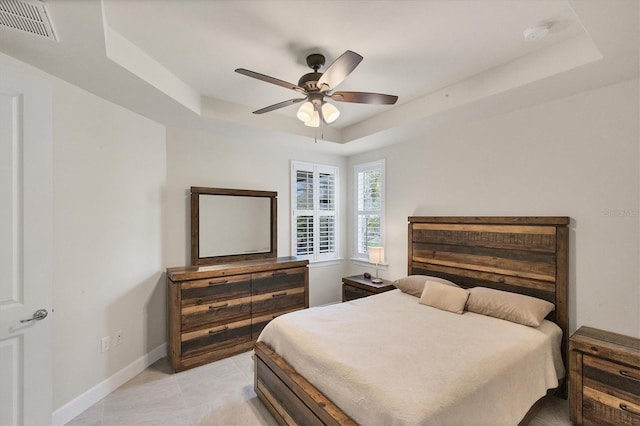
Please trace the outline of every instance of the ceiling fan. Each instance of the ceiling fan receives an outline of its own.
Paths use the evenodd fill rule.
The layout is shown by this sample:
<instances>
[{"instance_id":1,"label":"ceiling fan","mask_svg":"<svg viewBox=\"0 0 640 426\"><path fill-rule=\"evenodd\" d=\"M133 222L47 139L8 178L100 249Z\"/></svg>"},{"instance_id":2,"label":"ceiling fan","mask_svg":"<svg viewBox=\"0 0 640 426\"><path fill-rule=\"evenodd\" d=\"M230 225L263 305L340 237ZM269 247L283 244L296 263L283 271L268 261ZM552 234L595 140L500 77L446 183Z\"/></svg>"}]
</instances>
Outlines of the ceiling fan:
<instances>
[{"instance_id":1,"label":"ceiling fan","mask_svg":"<svg viewBox=\"0 0 640 426\"><path fill-rule=\"evenodd\" d=\"M242 68L235 69L237 73L299 92L306 97L291 99L254 111L253 114L261 114L305 101L297 113L297 117L309 127L318 127L321 122L328 124L333 123L338 117L340 113L335 106L327 102L324 98L330 98L335 101L342 102L370 104L394 105L399 97L392 95L365 92L333 91L362 61L363 57L353 51L347 50L322 72L317 71L325 65L325 57L321 54L312 54L306 57L307 64L313 71L302 76L299 80L297 85L262 74Z\"/></svg>"}]
</instances>

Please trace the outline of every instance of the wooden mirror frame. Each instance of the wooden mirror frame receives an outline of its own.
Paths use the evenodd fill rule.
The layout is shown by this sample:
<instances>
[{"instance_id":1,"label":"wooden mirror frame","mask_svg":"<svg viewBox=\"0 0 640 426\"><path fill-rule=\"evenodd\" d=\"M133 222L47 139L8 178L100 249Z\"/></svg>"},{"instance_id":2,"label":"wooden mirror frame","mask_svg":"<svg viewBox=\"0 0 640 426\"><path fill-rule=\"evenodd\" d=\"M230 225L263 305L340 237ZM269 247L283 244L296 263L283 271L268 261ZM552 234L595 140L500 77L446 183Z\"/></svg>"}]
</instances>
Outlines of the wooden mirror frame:
<instances>
[{"instance_id":1,"label":"wooden mirror frame","mask_svg":"<svg viewBox=\"0 0 640 426\"><path fill-rule=\"evenodd\" d=\"M277 192L271 191L245 190L233 189L198 187L191 187L191 263L193 266L217 264L224 263L247 260L271 258L277 257ZM200 225L200 195L217 195L270 198L271 229L270 232L270 242L271 250L267 252L235 254L205 257L200 257L200 237L199 233Z\"/></svg>"}]
</instances>

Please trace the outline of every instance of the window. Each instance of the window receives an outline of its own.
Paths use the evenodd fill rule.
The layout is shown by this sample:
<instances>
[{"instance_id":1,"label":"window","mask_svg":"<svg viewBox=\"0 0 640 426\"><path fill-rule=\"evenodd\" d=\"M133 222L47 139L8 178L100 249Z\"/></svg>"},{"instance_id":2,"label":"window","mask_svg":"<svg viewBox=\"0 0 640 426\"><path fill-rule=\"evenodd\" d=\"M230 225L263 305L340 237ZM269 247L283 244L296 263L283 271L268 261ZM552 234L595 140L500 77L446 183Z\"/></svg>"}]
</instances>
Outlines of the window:
<instances>
[{"instance_id":1,"label":"window","mask_svg":"<svg viewBox=\"0 0 640 426\"><path fill-rule=\"evenodd\" d=\"M338 258L338 234L337 211L338 167L292 161L292 254L313 261L330 260Z\"/></svg>"},{"instance_id":2,"label":"window","mask_svg":"<svg viewBox=\"0 0 640 426\"><path fill-rule=\"evenodd\" d=\"M369 247L384 246L384 216L385 194L385 164L384 160L354 166L354 175L355 197L355 259L368 260Z\"/></svg>"}]
</instances>

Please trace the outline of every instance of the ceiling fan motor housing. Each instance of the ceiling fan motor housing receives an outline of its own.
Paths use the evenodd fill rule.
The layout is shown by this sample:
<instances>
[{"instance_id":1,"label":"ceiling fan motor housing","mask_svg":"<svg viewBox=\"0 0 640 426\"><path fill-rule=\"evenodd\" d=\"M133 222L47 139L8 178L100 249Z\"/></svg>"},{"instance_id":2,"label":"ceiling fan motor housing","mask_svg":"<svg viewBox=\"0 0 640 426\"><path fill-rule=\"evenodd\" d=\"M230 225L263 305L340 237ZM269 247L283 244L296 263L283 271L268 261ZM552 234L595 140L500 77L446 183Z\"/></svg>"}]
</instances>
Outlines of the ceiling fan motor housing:
<instances>
[{"instance_id":1,"label":"ceiling fan motor housing","mask_svg":"<svg viewBox=\"0 0 640 426\"><path fill-rule=\"evenodd\" d=\"M318 90L317 82L324 73L312 72L314 73L308 73L304 75L300 78L297 85L304 88L308 91L314 91Z\"/></svg>"},{"instance_id":2,"label":"ceiling fan motor housing","mask_svg":"<svg viewBox=\"0 0 640 426\"><path fill-rule=\"evenodd\" d=\"M321 54L314 53L307 56L306 61L308 66L314 70L314 72L305 74L300 78L297 85L304 88L308 91L314 91L319 90L316 83L320 79L323 74L318 72L319 69L324 66L325 62L325 57Z\"/></svg>"},{"instance_id":3,"label":"ceiling fan motor housing","mask_svg":"<svg viewBox=\"0 0 640 426\"><path fill-rule=\"evenodd\" d=\"M309 54L306 59L307 65L315 71L316 71L325 65L325 57L321 54Z\"/></svg>"}]
</instances>

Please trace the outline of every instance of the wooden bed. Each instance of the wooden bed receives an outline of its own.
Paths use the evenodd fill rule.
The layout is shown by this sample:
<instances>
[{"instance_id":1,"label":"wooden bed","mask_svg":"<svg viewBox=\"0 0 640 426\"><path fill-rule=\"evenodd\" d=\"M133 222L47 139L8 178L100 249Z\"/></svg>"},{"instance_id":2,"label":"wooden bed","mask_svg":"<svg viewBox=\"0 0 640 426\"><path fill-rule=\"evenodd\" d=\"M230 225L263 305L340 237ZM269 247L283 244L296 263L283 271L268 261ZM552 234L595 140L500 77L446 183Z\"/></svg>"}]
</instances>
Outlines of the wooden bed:
<instances>
[{"instance_id":1,"label":"wooden bed","mask_svg":"<svg viewBox=\"0 0 640 426\"><path fill-rule=\"evenodd\" d=\"M568 284L568 217L409 217L408 230L408 275L428 275L441 277L453 281L466 288L481 286L533 296L553 303L556 309L546 318L556 323L563 332L561 349L563 361L568 374L567 353L568 331L567 290ZM286 361L261 341L255 345L255 388L257 395L280 424L307 424L348 425L356 423L303 377L296 372ZM566 399L566 379L556 392Z\"/></svg>"}]
</instances>

